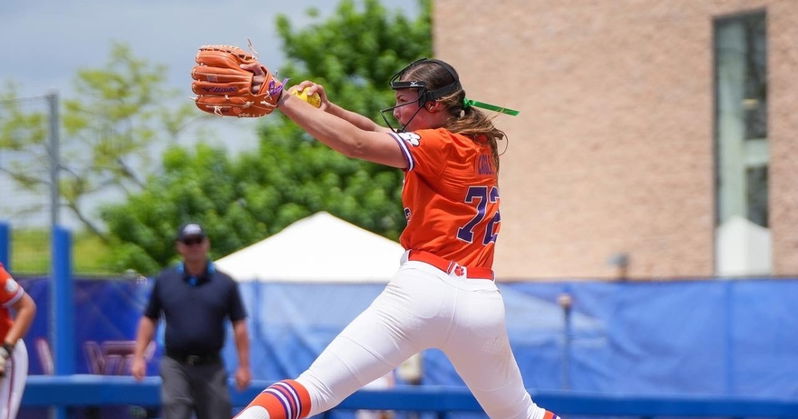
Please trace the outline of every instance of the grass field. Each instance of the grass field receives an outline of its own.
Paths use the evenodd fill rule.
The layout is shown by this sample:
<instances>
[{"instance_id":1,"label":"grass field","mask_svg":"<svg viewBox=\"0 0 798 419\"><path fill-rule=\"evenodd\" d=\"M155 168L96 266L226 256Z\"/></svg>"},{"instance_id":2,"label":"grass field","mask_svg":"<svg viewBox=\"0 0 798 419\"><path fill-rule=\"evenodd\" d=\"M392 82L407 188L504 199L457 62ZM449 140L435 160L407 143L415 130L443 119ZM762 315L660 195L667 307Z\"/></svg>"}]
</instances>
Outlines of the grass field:
<instances>
[{"instance_id":1,"label":"grass field","mask_svg":"<svg viewBox=\"0 0 798 419\"><path fill-rule=\"evenodd\" d=\"M50 230L44 230L32 229L30 230L12 230L11 247L11 267L15 274L25 274L29 275L48 274L50 270ZM103 267L103 263L109 250L102 241L93 236L84 233L72 234L74 248L72 252L73 272L77 274L100 275L116 275Z\"/></svg>"}]
</instances>

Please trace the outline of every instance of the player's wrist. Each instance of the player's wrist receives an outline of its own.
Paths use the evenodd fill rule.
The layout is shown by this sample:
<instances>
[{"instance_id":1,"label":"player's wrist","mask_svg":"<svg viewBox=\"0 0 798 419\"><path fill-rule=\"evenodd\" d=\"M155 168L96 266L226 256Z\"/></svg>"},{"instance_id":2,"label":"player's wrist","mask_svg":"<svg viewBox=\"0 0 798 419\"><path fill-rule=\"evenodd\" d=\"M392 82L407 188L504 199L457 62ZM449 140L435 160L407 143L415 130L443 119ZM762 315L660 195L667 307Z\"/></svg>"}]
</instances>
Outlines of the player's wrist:
<instances>
[{"instance_id":1,"label":"player's wrist","mask_svg":"<svg viewBox=\"0 0 798 419\"><path fill-rule=\"evenodd\" d=\"M280 96L276 103L276 107L279 109L290 96L293 96L290 94L284 94L286 93L284 89L280 92Z\"/></svg>"}]
</instances>

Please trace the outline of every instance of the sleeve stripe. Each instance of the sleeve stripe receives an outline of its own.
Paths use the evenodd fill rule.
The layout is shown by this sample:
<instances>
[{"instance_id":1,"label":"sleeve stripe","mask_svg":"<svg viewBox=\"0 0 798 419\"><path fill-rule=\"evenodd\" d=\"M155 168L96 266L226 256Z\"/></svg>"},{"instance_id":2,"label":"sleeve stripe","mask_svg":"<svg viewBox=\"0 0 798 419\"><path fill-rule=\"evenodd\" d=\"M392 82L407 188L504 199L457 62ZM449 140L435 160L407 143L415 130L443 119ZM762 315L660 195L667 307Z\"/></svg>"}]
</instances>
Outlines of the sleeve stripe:
<instances>
[{"instance_id":1,"label":"sleeve stripe","mask_svg":"<svg viewBox=\"0 0 798 419\"><path fill-rule=\"evenodd\" d=\"M409 150L404 140L399 136L395 133L390 132L389 135L391 135L393 139L397 142L405 157L406 161L408 165L407 171L412 171L414 167L414 160L412 154Z\"/></svg>"},{"instance_id":2,"label":"sleeve stripe","mask_svg":"<svg viewBox=\"0 0 798 419\"><path fill-rule=\"evenodd\" d=\"M25 293L24 289L20 286L19 287L17 291L13 297L8 301L2 304L5 307L10 307L14 304L19 300L20 300Z\"/></svg>"}]
</instances>

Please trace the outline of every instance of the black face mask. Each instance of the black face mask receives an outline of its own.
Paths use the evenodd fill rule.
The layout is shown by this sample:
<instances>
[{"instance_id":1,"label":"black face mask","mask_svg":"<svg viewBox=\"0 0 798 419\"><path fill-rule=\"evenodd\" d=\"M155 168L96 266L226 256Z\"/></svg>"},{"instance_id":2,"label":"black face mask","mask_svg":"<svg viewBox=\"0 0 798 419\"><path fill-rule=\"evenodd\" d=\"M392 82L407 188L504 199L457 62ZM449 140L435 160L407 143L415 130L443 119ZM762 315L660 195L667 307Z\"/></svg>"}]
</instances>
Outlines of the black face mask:
<instances>
[{"instance_id":1,"label":"black face mask","mask_svg":"<svg viewBox=\"0 0 798 419\"><path fill-rule=\"evenodd\" d=\"M393 118L393 110L397 108L417 103L417 101L410 102L382 109L380 112L383 119L386 125L394 132L405 132L406 128L415 117L418 113L422 109L423 105L419 106L418 110L413 114L406 124L402 125L398 128L394 127L386 116L386 113L390 113Z\"/></svg>"},{"instance_id":2,"label":"black face mask","mask_svg":"<svg viewBox=\"0 0 798 419\"><path fill-rule=\"evenodd\" d=\"M386 112L393 113L393 110L401 106L406 106L412 102L382 109L381 115L386 124L395 132L403 132L407 126L415 117L421 109L426 103L440 99L440 98L455 92L461 88L459 77L454 69L448 64L442 61L434 59L422 58L410 64L395 74L390 81L390 86L393 90L408 89L416 89L419 93L417 101L419 108L408 121L404 125L397 129L391 124L386 116ZM430 90L424 81L399 81L408 70L420 64L429 62L436 64L447 70L454 80L451 83L438 89Z\"/></svg>"}]
</instances>

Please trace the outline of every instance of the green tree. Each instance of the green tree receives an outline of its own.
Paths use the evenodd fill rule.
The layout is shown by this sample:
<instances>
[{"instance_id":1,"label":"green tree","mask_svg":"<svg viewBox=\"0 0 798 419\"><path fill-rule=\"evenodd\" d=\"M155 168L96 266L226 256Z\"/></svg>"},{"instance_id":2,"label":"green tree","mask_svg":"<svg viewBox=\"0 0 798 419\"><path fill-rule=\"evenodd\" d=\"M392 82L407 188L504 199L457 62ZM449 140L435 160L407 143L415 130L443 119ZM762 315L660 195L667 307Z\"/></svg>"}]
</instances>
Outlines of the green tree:
<instances>
[{"instance_id":1,"label":"green tree","mask_svg":"<svg viewBox=\"0 0 798 419\"><path fill-rule=\"evenodd\" d=\"M109 240L103 227L91 212L94 207L91 203L99 194L114 191L117 195L128 196L142 190L146 177L156 165L151 160L151 144L171 144L196 114L190 103L176 108L168 105L178 92L164 88L164 67L134 57L130 49L122 44L113 44L109 61L104 69L81 69L75 78L76 98L65 100L62 112L63 132L61 139L61 165L59 169L61 202L89 231L105 241ZM0 169L13 178L21 188L46 195L50 182L48 168L40 162L47 162L48 121L44 112L24 112L13 87L0 97L0 148L16 153L14 160ZM31 162L38 162L33 168Z\"/></svg>"},{"instance_id":2,"label":"green tree","mask_svg":"<svg viewBox=\"0 0 798 419\"><path fill-rule=\"evenodd\" d=\"M218 252L231 246L231 241L238 245L241 237L253 237L266 231L265 227L257 222L246 209L238 195L241 185L235 165L223 150L201 144L192 152L182 147L172 147L163 155L163 172L151 177L143 191L131 197L123 204L109 206L103 210L102 214L115 238L108 263L109 268L118 272L130 268L146 273L152 273L175 256L173 239L181 222L191 220L200 214L213 240L213 251Z\"/></svg>"},{"instance_id":3,"label":"green tree","mask_svg":"<svg viewBox=\"0 0 798 419\"><path fill-rule=\"evenodd\" d=\"M73 145L63 154L62 178L60 187L64 205L92 232L105 239L104 231L84 209L83 201L92 198L97 192L111 188L127 197L142 190L153 165L149 148L154 144L173 144L192 118L193 111L190 104L185 104L174 110L169 106L171 99L177 96L177 91L164 88L165 68L134 57L131 50L123 44L113 44L111 58L106 68L81 70L77 75L76 84L79 99L66 100L63 122L67 137Z\"/></svg>"},{"instance_id":4,"label":"green tree","mask_svg":"<svg viewBox=\"0 0 798 419\"><path fill-rule=\"evenodd\" d=\"M222 150L201 146L194 152L176 147L165 154L163 173L149 180L144 191L122 204L106 207L103 216L116 243L113 261L115 269L133 268L150 274L174 258L173 237L178 225L189 220L203 222L212 238L215 255L224 255L277 232L296 220L323 210L389 238L397 238L405 223L400 201L402 174L399 170L347 158L312 139L292 122L278 113L265 119L259 128L260 143L257 150L231 160ZM419 0L420 15L414 19L386 9L376 0L364 0L360 7L350 0L343 0L330 17L321 20L313 8L307 14L317 21L296 30L285 16L277 17L277 26L287 59L277 74L291 77L291 85L308 78L323 84L332 100L347 108L377 118L380 109L391 105L394 99L386 81L406 63L431 53L430 0Z\"/></svg>"},{"instance_id":5,"label":"green tree","mask_svg":"<svg viewBox=\"0 0 798 419\"><path fill-rule=\"evenodd\" d=\"M44 105L44 98L20 98L17 92L18 86L9 80L0 94L0 172L15 182L21 190L34 191L40 192L42 197L47 196L45 186L50 184L49 178L48 153L48 116L45 111L30 111L29 105L33 104ZM15 207L7 207L13 200L0 200L0 207L4 212L13 210L19 214L46 212L45 203L47 199L42 199L38 202L21 205L15 202Z\"/></svg>"}]
</instances>

